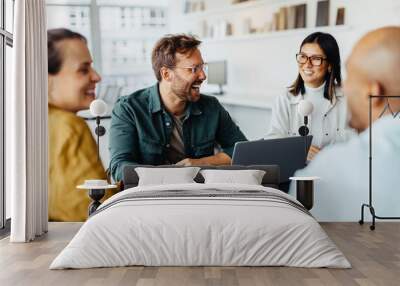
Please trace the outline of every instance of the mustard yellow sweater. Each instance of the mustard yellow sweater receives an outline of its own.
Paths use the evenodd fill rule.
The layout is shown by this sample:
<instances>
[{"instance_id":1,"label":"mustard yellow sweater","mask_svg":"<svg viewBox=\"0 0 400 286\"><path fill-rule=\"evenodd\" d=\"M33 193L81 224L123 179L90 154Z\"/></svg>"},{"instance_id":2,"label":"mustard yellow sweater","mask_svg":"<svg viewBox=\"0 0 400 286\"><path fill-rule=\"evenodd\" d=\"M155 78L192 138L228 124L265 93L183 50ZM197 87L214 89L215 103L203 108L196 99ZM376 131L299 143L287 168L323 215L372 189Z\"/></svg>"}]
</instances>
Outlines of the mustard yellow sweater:
<instances>
[{"instance_id":1,"label":"mustard yellow sweater","mask_svg":"<svg viewBox=\"0 0 400 286\"><path fill-rule=\"evenodd\" d=\"M49 114L48 118L49 130L49 221L83 221L87 218L88 206L91 200L88 196L88 191L75 189L77 185L83 184L86 179L106 179L106 174L104 168L98 159L96 143L85 121L71 112L65 111L49 105ZM113 194L107 189L106 198Z\"/></svg>"}]
</instances>

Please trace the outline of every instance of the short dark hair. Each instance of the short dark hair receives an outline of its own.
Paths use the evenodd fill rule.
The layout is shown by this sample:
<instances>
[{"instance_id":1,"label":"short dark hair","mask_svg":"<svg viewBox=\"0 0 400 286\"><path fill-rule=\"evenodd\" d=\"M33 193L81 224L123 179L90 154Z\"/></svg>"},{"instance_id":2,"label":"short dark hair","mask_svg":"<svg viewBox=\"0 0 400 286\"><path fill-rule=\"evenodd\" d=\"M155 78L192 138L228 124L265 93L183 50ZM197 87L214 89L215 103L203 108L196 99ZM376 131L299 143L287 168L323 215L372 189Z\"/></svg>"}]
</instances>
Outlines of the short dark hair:
<instances>
[{"instance_id":1,"label":"short dark hair","mask_svg":"<svg viewBox=\"0 0 400 286\"><path fill-rule=\"evenodd\" d=\"M327 57L327 61L332 67L331 72L326 73L325 79L326 83L324 91L324 98L332 101L337 86L340 87L342 83L341 70L341 62L339 48L337 42L333 36L327 33L315 32L306 37L301 44L300 49L307 43L317 43L323 51ZM296 96L300 93L303 94L305 93L304 81L299 73L298 77L293 84L289 87L289 91Z\"/></svg>"},{"instance_id":2,"label":"short dark hair","mask_svg":"<svg viewBox=\"0 0 400 286\"><path fill-rule=\"evenodd\" d=\"M49 29L47 32L47 36L48 58L48 73L53 75L57 74L60 70L62 65L62 60L61 52L59 46L58 48L56 44L64 40L71 39L78 39L84 41L86 44L87 42L86 38L82 35L76 32L63 28L58 28L56 29Z\"/></svg>"},{"instance_id":3,"label":"short dark hair","mask_svg":"<svg viewBox=\"0 0 400 286\"><path fill-rule=\"evenodd\" d=\"M160 71L162 67L167 67L171 68L175 67L176 63L176 53L184 54L193 52L202 42L192 35L182 34L178 34L176 35L167 35L160 39L155 45L152 52L152 67L156 77L159 82L162 80L161 76Z\"/></svg>"}]
</instances>

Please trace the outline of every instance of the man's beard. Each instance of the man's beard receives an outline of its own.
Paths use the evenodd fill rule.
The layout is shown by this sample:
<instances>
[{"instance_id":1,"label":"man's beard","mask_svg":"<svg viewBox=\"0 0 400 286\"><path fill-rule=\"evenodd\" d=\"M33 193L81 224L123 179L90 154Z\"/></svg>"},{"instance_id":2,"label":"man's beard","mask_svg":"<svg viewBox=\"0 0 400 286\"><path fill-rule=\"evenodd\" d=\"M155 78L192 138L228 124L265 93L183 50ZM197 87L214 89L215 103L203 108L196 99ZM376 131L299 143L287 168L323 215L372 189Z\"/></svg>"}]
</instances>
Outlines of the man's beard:
<instances>
[{"instance_id":1,"label":"man's beard","mask_svg":"<svg viewBox=\"0 0 400 286\"><path fill-rule=\"evenodd\" d=\"M180 99L183 101L192 101L192 98L191 93L189 88L188 92L186 89L180 88L172 87L172 90L175 95Z\"/></svg>"},{"instance_id":2,"label":"man's beard","mask_svg":"<svg viewBox=\"0 0 400 286\"><path fill-rule=\"evenodd\" d=\"M171 88L174 94L179 98L184 101L193 102L198 100L198 96L193 96L192 92L193 93L197 93L200 94L200 90L199 89L202 82L201 80L197 81L194 81L190 83L179 77L176 77L179 79L179 83L171 86ZM192 87L194 86L199 86L196 88Z\"/></svg>"}]
</instances>

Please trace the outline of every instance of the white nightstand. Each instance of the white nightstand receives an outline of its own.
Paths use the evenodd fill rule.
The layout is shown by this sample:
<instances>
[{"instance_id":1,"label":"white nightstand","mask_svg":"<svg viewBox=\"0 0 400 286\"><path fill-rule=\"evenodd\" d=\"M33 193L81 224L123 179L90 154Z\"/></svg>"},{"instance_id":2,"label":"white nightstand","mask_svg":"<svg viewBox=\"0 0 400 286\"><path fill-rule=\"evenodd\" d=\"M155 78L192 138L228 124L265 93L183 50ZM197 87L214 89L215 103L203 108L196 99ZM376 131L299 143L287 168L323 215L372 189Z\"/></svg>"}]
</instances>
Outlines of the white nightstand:
<instances>
[{"instance_id":1,"label":"white nightstand","mask_svg":"<svg viewBox=\"0 0 400 286\"><path fill-rule=\"evenodd\" d=\"M291 177L288 179L295 181L296 181L296 199L303 204L303 205L307 210L311 210L313 206L314 200L314 181L320 179L319 177Z\"/></svg>"}]
</instances>

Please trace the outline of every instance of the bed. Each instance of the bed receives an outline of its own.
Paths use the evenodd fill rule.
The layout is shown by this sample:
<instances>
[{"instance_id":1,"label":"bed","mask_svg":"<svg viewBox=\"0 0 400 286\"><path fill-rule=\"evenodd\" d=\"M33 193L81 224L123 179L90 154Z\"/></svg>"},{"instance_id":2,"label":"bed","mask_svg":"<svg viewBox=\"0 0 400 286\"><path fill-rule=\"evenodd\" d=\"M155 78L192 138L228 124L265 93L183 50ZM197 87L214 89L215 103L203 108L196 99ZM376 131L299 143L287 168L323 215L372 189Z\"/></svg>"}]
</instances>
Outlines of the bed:
<instances>
[{"instance_id":1,"label":"bed","mask_svg":"<svg viewBox=\"0 0 400 286\"><path fill-rule=\"evenodd\" d=\"M277 266L351 268L350 264L343 254L330 239L318 223L304 207L291 196L276 189L279 183L279 168L275 166L251 166L247 167L227 166L219 169L242 170L256 169L266 171L260 185L229 183L202 183L202 175L197 175L194 183L170 184L163 184L147 186L138 186L138 176L134 169L138 166L127 166L124 171L124 180L125 190L108 199L98 209L84 224L72 240L50 265L50 269L113 267L137 265L152 266Z\"/></svg>"}]
</instances>

